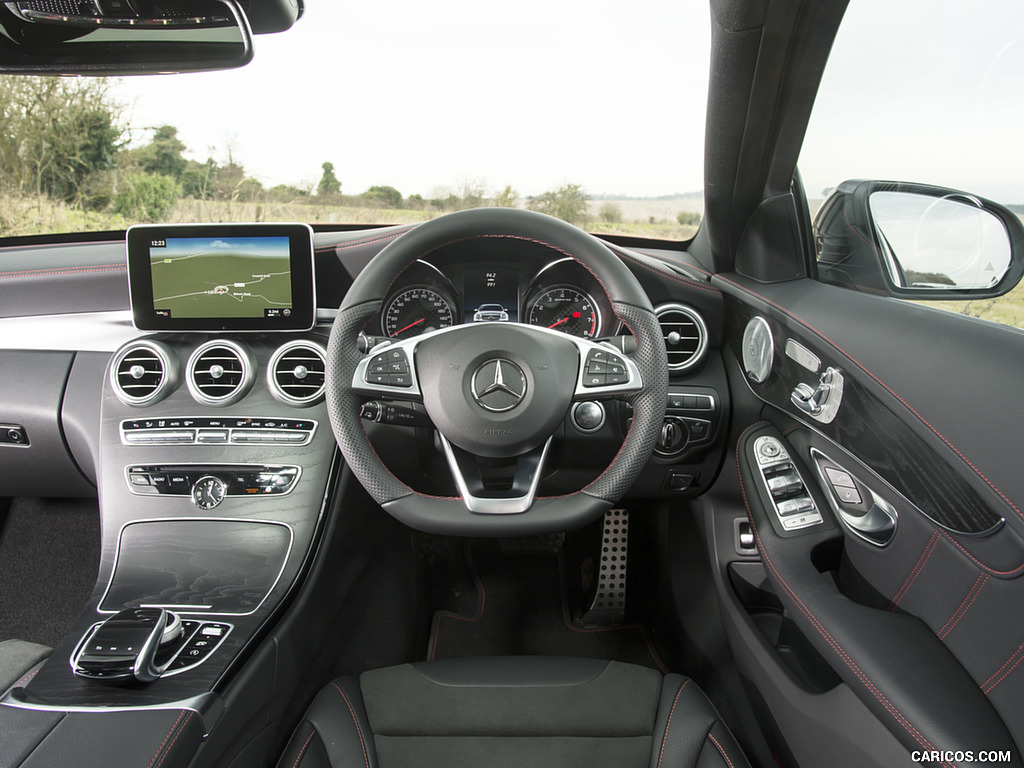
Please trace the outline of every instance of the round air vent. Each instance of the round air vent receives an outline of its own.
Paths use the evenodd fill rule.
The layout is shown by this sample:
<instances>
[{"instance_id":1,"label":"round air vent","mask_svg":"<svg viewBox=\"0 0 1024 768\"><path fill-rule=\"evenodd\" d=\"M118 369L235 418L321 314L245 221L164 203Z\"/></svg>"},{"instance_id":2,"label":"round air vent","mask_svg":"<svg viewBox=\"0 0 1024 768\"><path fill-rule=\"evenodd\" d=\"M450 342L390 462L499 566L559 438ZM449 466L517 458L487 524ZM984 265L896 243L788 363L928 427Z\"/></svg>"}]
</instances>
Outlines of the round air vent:
<instances>
[{"instance_id":1,"label":"round air vent","mask_svg":"<svg viewBox=\"0 0 1024 768\"><path fill-rule=\"evenodd\" d=\"M110 381L116 395L125 405L142 406L154 403L170 392L177 380L178 374L178 365L177 358L173 351L165 345L158 342L146 341L134 341L125 346L115 354L110 370Z\"/></svg>"},{"instance_id":2,"label":"round air vent","mask_svg":"<svg viewBox=\"0 0 1024 768\"><path fill-rule=\"evenodd\" d=\"M695 310L680 304L668 304L657 307L655 313L662 328L668 359L668 368L672 371L681 371L691 368L702 360L707 349L708 333L704 320Z\"/></svg>"},{"instance_id":3,"label":"round air vent","mask_svg":"<svg viewBox=\"0 0 1024 768\"><path fill-rule=\"evenodd\" d=\"M268 365L267 377L271 391L276 398L289 405L310 405L320 401L324 397L326 372L326 352L320 345L307 341L293 341L282 346L272 356Z\"/></svg>"},{"instance_id":4,"label":"round air vent","mask_svg":"<svg viewBox=\"0 0 1024 768\"><path fill-rule=\"evenodd\" d=\"M253 364L248 353L241 347L233 342L220 340L213 340L205 343L196 349L189 359L187 369L187 386L194 399L201 403L212 405L225 405L235 402L247 393L254 380Z\"/></svg>"}]
</instances>

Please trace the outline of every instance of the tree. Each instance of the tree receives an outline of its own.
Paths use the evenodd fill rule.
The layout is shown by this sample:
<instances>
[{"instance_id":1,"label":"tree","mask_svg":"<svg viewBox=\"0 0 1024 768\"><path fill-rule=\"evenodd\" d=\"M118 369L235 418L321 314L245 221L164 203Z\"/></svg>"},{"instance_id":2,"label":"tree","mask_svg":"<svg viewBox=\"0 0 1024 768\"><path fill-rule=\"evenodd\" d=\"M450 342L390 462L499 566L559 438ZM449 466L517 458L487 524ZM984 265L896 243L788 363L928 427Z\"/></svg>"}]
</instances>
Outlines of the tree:
<instances>
[{"instance_id":1,"label":"tree","mask_svg":"<svg viewBox=\"0 0 1024 768\"><path fill-rule=\"evenodd\" d=\"M677 214L677 221L680 225L687 226L697 226L701 223L702 215L698 212L692 212L682 211Z\"/></svg>"},{"instance_id":2,"label":"tree","mask_svg":"<svg viewBox=\"0 0 1024 768\"><path fill-rule=\"evenodd\" d=\"M8 187L21 191L47 195L70 202L79 202L91 181L98 175L114 167L115 157L124 136L120 105L115 103L106 80L8 77L0 79L0 177Z\"/></svg>"},{"instance_id":3,"label":"tree","mask_svg":"<svg viewBox=\"0 0 1024 768\"><path fill-rule=\"evenodd\" d=\"M598 214L602 222L609 223L621 223L623 217L621 207L614 203L609 202L601 205Z\"/></svg>"},{"instance_id":4,"label":"tree","mask_svg":"<svg viewBox=\"0 0 1024 768\"><path fill-rule=\"evenodd\" d=\"M511 185L507 185L502 191L497 193L493 199L494 206L499 207L516 207L519 196L517 191L513 189Z\"/></svg>"},{"instance_id":5,"label":"tree","mask_svg":"<svg viewBox=\"0 0 1024 768\"><path fill-rule=\"evenodd\" d=\"M403 196L396 188L389 186L372 186L361 196L366 200L380 205L387 208L399 208L402 206Z\"/></svg>"},{"instance_id":6,"label":"tree","mask_svg":"<svg viewBox=\"0 0 1024 768\"><path fill-rule=\"evenodd\" d=\"M136 157L142 170L148 173L169 176L179 181L187 166L187 160L182 156L186 148L183 142L177 136L178 128L168 125L164 125L155 129L154 134L149 144L136 151Z\"/></svg>"},{"instance_id":7,"label":"tree","mask_svg":"<svg viewBox=\"0 0 1024 768\"><path fill-rule=\"evenodd\" d=\"M317 195L321 197L327 197L334 196L340 193L341 189L341 183L335 175L333 163L325 162L322 165L322 175L317 187Z\"/></svg>"},{"instance_id":8,"label":"tree","mask_svg":"<svg viewBox=\"0 0 1024 768\"><path fill-rule=\"evenodd\" d=\"M549 191L537 197L531 198L528 204L529 209L556 217L573 224L583 223L588 217L587 195L579 184L567 184L557 189Z\"/></svg>"},{"instance_id":9,"label":"tree","mask_svg":"<svg viewBox=\"0 0 1024 768\"><path fill-rule=\"evenodd\" d=\"M119 214L130 220L155 222L167 219L174 207L180 194L180 187L170 176L146 173L129 174L121 183L120 188L113 201L114 212Z\"/></svg>"}]
</instances>

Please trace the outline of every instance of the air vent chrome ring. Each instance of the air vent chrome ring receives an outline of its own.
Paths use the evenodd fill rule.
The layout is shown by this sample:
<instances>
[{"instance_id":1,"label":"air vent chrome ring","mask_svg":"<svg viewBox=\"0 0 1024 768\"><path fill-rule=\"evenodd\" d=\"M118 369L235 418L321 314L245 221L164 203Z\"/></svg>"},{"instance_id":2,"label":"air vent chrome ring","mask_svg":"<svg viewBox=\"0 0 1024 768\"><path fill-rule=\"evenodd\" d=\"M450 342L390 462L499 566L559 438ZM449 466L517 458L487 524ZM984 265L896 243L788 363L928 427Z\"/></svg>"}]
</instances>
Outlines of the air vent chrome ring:
<instances>
[{"instance_id":1,"label":"air vent chrome ring","mask_svg":"<svg viewBox=\"0 0 1024 768\"><path fill-rule=\"evenodd\" d=\"M255 379L255 367L250 354L237 343L225 340L211 340L197 347L188 360L186 381L189 392L197 402L208 405L223 406L236 402L248 392Z\"/></svg>"},{"instance_id":2,"label":"air vent chrome ring","mask_svg":"<svg viewBox=\"0 0 1024 768\"><path fill-rule=\"evenodd\" d=\"M115 394L123 404L138 407L149 405L165 397L177 384L179 377L179 365L177 356L171 348L160 342L145 340L135 340L124 346L114 355L110 368L110 383Z\"/></svg>"},{"instance_id":3,"label":"air vent chrome ring","mask_svg":"<svg viewBox=\"0 0 1024 768\"><path fill-rule=\"evenodd\" d=\"M296 340L284 344L273 353L267 367L267 377L268 385L274 397L287 405L306 406L314 404L322 400L325 392L326 368L326 351L321 345L305 340Z\"/></svg>"},{"instance_id":4,"label":"air vent chrome ring","mask_svg":"<svg viewBox=\"0 0 1024 768\"><path fill-rule=\"evenodd\" d=\"M681 304L664 304L655 308L655 313L663 329L668 359L668 369L672 372L680 372L690 369L702 361L708 349L708 330L703 317L691 307Z\"/></svg>"}]
</instances>

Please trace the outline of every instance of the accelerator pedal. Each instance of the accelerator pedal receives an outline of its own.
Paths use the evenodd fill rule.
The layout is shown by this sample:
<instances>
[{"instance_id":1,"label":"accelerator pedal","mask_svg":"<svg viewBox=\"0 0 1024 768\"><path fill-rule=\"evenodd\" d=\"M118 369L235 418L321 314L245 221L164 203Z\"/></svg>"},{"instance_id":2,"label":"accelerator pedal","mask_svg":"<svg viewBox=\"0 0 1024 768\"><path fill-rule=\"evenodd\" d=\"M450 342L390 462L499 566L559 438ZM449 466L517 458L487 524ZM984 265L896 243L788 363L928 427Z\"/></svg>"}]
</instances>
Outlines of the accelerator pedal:
<instances>
[{"instance_id":1,"label":"accelerator pedal","mask_svg":"<svg viewBox=\"0 0 1024 768\"><path fill-rule=\"evenodd\" d=\"M582 617L582 624L589 626L617 626L624 623L625 616L629 511L625 509L611 509L604 514L602 540L596 591L588 609Z\"/></svg>"}]
</instances>

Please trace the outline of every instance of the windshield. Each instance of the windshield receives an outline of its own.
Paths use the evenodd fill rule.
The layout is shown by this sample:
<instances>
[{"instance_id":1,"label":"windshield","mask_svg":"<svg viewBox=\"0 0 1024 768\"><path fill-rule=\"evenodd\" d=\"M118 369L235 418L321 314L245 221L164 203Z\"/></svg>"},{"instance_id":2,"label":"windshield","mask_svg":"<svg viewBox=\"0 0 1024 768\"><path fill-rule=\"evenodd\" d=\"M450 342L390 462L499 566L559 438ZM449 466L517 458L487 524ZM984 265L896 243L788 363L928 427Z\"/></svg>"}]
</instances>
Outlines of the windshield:
<instances>
[{"instance_id":1,"label":"windshield","mask_svg":"<svg viewBox=\"0 0 1024 768\"><path fill-rule=\"evenodd\" d=\"M138 222L269 221L350 224L417 222L451 210L490 205L529 207L564 218L593 232L681 240L693 237L703 209L703 142L710 36L707 4L646 0L629 6L608 2L522 0L513 7L452 1L348 3L315 0L290 31L255 37L255 60L245 68L221 72L119 79L0 78L6 148L0 148L6 212L0 221L0 236L122 228Z\"/></svg>"}]
</instances>

